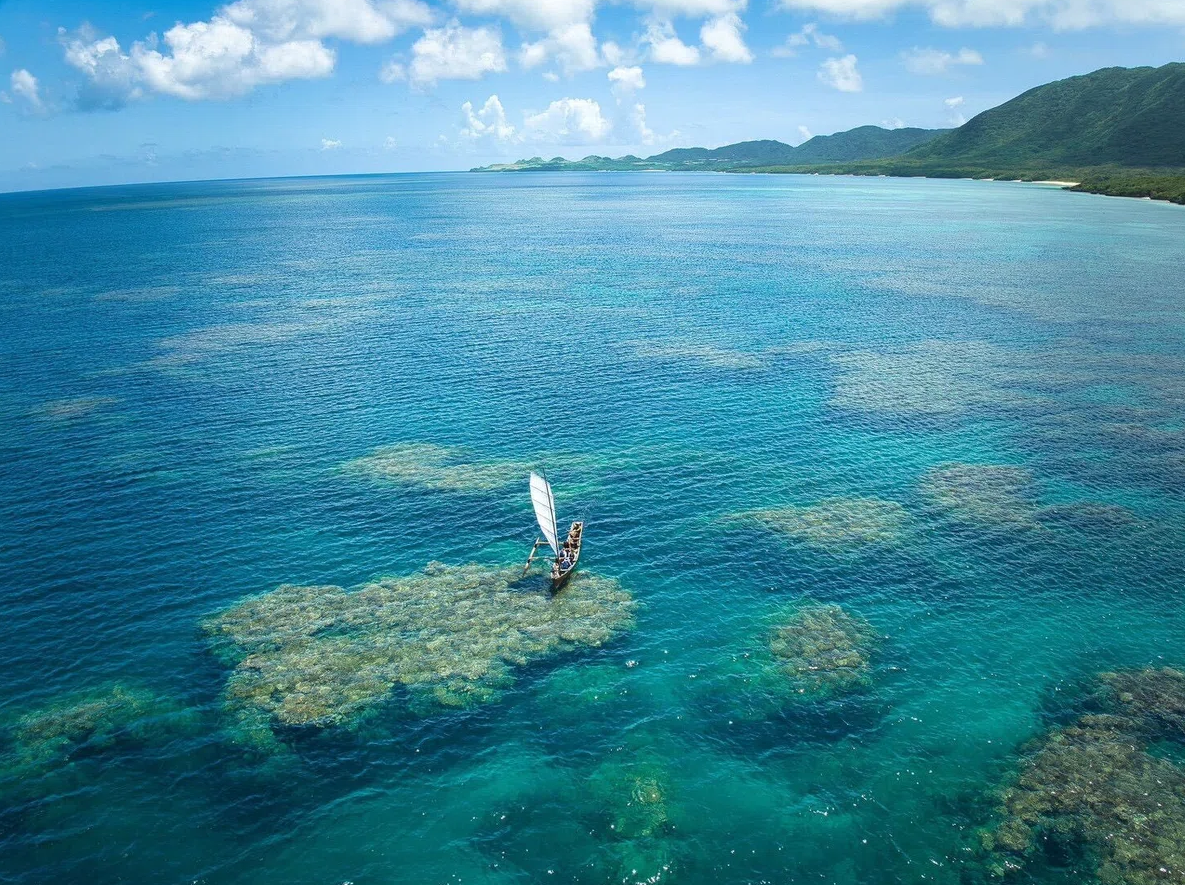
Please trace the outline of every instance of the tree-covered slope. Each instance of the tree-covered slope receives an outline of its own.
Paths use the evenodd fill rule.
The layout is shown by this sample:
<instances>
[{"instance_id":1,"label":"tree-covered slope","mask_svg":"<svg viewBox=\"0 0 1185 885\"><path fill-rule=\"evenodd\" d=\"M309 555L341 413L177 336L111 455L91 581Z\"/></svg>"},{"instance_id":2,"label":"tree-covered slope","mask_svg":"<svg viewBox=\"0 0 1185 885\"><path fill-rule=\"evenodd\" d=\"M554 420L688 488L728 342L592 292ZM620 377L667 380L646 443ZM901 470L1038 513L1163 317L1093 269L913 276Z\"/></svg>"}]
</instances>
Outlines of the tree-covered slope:
<instances>
[{"instance_id":1,"label":"tree-covered slope","mask_svg":"<svg viewBox=\"0 0 1185 885\"><path fill-rule=\"evenodd\" d=\"M876 126L865 126L828 136L816 136L793 150L793 154L787 162L798 163L821 163L881 159L899 156L919 146L930 142L947 131L912 128L886 129Z\"/></svg>"},{"instance_id":2,"label":"tree-covered slope","mask_svg":"<svg viewBox=\"0 0 1185 885\"><path fill-rule=\"evenodd\" d=\"M998 107L982 113L959 128L909 152L905 159L921 162L1019 168L1061 165L1079 167L1115 165L1146 168L1185 167L1185 64L1172 64L1157 68L1110 68L1037 87Z\"/></svg>"}]
</instances>

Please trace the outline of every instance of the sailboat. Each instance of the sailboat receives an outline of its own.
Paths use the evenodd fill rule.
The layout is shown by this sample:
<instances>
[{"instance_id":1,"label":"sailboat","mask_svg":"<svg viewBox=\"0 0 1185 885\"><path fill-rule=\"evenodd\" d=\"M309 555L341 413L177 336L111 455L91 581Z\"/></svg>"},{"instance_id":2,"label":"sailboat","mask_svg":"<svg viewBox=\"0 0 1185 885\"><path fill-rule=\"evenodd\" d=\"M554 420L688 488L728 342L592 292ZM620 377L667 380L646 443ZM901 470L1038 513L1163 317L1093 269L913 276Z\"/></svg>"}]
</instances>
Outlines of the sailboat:
<instances>
[{"instance_id":1,"label":"sailboat","mask_svg":"<svg viewBox=\"0 0 1185 885\"><path fill-rule=\"evenodd\" d=\"M580 555L584 523L580 520L572 523L564 544L560 547L556 519L554 498L551 487L545 476L532 472L530 476L530 492L536 518L544 538L536 540L524 569L524 576L529 569L540 547L549 546L554 555L550 576L552 592L560 590L575 569Z\"/></svg>"}]
</instances>

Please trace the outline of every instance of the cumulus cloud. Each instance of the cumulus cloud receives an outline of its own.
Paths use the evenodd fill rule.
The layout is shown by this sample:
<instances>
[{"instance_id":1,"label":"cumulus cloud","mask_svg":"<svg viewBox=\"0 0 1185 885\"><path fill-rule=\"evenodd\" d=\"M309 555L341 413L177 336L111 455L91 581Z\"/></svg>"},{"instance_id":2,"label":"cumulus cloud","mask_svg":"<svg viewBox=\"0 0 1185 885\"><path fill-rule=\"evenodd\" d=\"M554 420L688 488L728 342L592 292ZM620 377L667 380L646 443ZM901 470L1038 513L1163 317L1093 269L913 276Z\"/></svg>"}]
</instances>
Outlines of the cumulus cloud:
<instances>
[{"instance_id":1,"label":"cumulus cloud","mask_svg":"<svg viewBox=\"0 0 1185 885\"><path fill-rule=\"evenodd\" d=\"M342 146L342 141L340 140L323 138L321 140L321 151L327 151L336 150Z\"/></svg>"},{"instance_id":2,"label":"cumulus cloud","mask_svg":"<svg viewBox=\"0 0 1185 885\"><path fill-rule=\"evenodd\" d=\"M100 38L88 24L73 33L58 29L59 42L63 47L67 63L84 74L85 78L79 92L78 103L82 109L115 109L122 106L129 100L142 97L141 70L131 57L123 53L115 37Z\"/></svg>"},{"instance_id":3,"label":"cumulus cloud","mask_svg":"<svg viewBox=\"0 0 1185 885\"><path fill-rule=\"evenodd\" d=\"M227 98L243 94L260 85L327 76L335 67L336 53L322 42L329 38L367 44L386 41L410 27L430 25L434 17L429 7L420 0L238 0L219 8L209 20L176 24L158 37L154 32L125 52L114 37L102 37L85 25L74 33L58 30L67 63L85 76L77 103L82 108L113 108L151 92L192 100Z\"/></svg>"},{"instance_id":4,"label":"cumulus cloud","mask_svg":"<svg viewBox=\"0 0 1185 885\"><path fill-rule=\"evenodd\" d=\"M645 105L639 102L634 105L631 117L631 121L637 134L640 144L649 145L653 145L657 139L655 132L649 128L647 123Z\"/></svg>"},{"instance_id":5,"label":"cumulus cloud","mask_svg":"<svg viewBox=\"0 0 1185 885\"><path fill-rule=\"evenodd\" d=\"M648 10L659 20L668 20L677 16L681 16L693 19L716 17L743 10L746 5L745 0L635 0L635 5Z\"/></svg>"},{"instance_id":6,"label":"cumulus cloud","mask_svg":"<svg viewBox=\"0 0 1185 885\"><path fill-rule=\"evenodd\" d=\"M904 8L925 10L936 24L949 27L980 26L1018 26L1033 22L1047 24L1061 30L1078 29L1117 23L1144 25L1185 25L1185 4L1175 0L780 0L782 7L793 10L808 10L860 19L873 19Z\"/></svg>"},{"instance_id":7,"label":"cumulus cloud","mask_svg":"<svg viewBox=\"0 0 1185 885\"><path fill-rule=\"evenodd\" d=\"M729 12L708 21L702 26L700 34L702 44L715 60L723 62L747 64L753 61L754 56L744 42L743 35L746 27L736 12Z\"/></svg>"},{"instance_id":8,"label":"cumulus cloud","mask_svg":"<svg viewBox=\"0 0 1185 885\"><path fill-rule=\"evenodd\" d=\"M363 44L382 43L413 26L428 26L433 20L431 11L426 4L417 0L394 0L376 3L369 0L238 0L222 8L221 16L251 31L260 39L272 43L283 43L294 40L317 40L332 37Z\"/></svg>"},{"instance_id":9,"label":"cumulus cloud","mask_svg":"<svg viewBox=\"0 0 1185 885\"><path fill-rule=\"evenodd\" d=\"M985 64L980 52L966 48L961 49L956 53L930 48L914 48L902 53L902 59L905 66L912 73L923 75L938 75L946 73L954 66L976 66Z\"/></svg>"},{"instance_id":10,"label":"cumulus cloud","mask_svg":"<svg viewBox=\"0 0 1185 885\"><path fill-rule=\"evenodd\" d=\"M520 64L525 68L532 68L554 59L567 74L595 69L603 64L596 40L588 23L576 23L555 30L539 41L522 44L519 55Z\"/></svg>"},{"instance_id":11,"label":"cumulus cloud","mask_svg":"<svg viewBox=\"0 0 1185 885\"><path fill-rule=\"evenodd\" d=\"M526 116L524 127L529 139L554 143L592 144L603 142L610 133L613 124L603 116L599 103L591 99L564 98L551 103L546 111Z\"/></svg>"},{"instance_id":12,"label":"cumulus cloud","mask_svg":"<svg viewBox=\"0 0 1185 885\"><path fill-rule=\"evenodd\" d=\"M808 141L814 137L810 129L804 125L799 125L797 130L803 142Z\"/></svg>"},{"instance_id":13,"label":"cumulus cloud","mask_svg":"<svg viewBox=\"0 0 1185 885\"><path fill-rule=\"evenodd\" d=\"M471 102L466 101L462 107L465 123L461 131L462 137L473 140L484 138L490 138L507 143L518 139L515 127L509 123L504 109L497 95L491 95L479 111L475 111Z\"/></svg>"},{"instance_id":14,"label":"cumulus cloud","mask_svg":"<svg viewBox=\"0 0 1185 885\"><path fill-rule=\"evenodd\" d=\"M944 100L944 104L949 108L954 109L962 106L965 101L963 96L958 96L956 97L948 98Z\"/></svg>"},{"instance_id":15,"label":"cumulus cloud","mask_svg":"<svg viewBox=\"0 0 1185 885\"><path fill-rule=\"evenodd\" d=\"M397 140L393 136L389 136L384 139L383 146L383 150L395 150L398 146Z\"/></svg>"},{"instance_id":16,"label":"cumulus cloud","mask_svg":"<svg viewBox=\"0 0 1185 885\"><path fill-rule=\"evenodd\" d=\"M485 16L495 16L507 18L518 26L529 30L551 32L562 29L570 25L591 22L597 0L454 0L454 4L460 11Z\"/></svg>"},{"instance_id":17,"label":"cumulus cloud","mask_svg":"<svg viewBox=\"0 0 1185 885\"><path fill-rule=\"evenodd\" d=\"M858 68L858 60L857 56L850 54L843 57L830 58L823 62L818 72L818 79L826 85L843 92L860 92L863 88L863 80Z\"/></svg>"},{"instance_id":18,"label":"cumulus cloud","mask_svg":"<svg viewBox=\"0 0 1185 885\"><path fill-rule=\"evenodd\" d=\"M26 69L18 69L11 72L10 80L11 100L18 100L24 103L27 109L39 114L45 112L46 108L40 93L38 79Z\"/></svg>"},{"instance_id":19,"label":"cumulus cloud","mask_svg":"<svg viewBox=\"0 0 1185 885\"><path fill-rule=\"evenodd\" d=\"M896 130L905 128L907 124L900 117L895 117L889 119L883 120L881 124L883 128L891 130Z\"/></svg>"},{"instance_id":20,"label":"cumulus cloud","mask_svg":"<svg viewBox=\"0 0 1185 885\"><path fill-rule=\"evenodd\" d=\"M398 58L393 58L385 63L380 70L379 77L380 81L387 84L406 80L408 75L405 65Z\"/></svg>"},{"instance_id":21,"label":"cumulus cloud","mask_svg":"<svg viewBox=\"0 0 1185 885\"><path fill-rule=\"evenodd\" d=\"M294 79L325 77L332 72L335 62L335 53L317 40L305 39L273 44L262 42L248 29L220 16L215 16L210 21L176 25L163 34L164 52L142 42L132 46L131 56L146 86L153 91L189 100L224 98L240 95L260 85Z\"/></svg>"},{"instance_id":22,"label":"cumulus cloud","mask_svg":"<svg viewBox=\"0 0 1185 885\"><path fill-rule=\"evenodd\" d=\"M646 84L642 68L638 66L619 66L612 69L607 75L610 82L613 93L620 99L644 88Z\"/></svg>"},{"instance_id":23,"label":"cumulus cloud","mask_svg":"<svg viewBox=\"0 0 1185 885\"><path fill-rule=\"evenodd\" d=\"M693 66L700 62L700 52L698 48L684 43L680 40L671 22L651 19L642 41L649 45L649 59L655 63L682 66Z\"/></svg>"},{"instance_id":24,"label":"cumulus cloud","mask_svg":"<svg viewBox=\"0 0 1185 885\"><path fill-rule=\"evenodd\" d=\"M950 119L950 123L957 127L963 125L966 121L966 117L958 109L964 105L965 101L963 95L944 99L944 104L951 112Z\"/></svg>"},{"instance_id":25,"label":"cumulus cloud","mask_svg":"<svg viewBox=\"0 0 1185 885\"><path fill-rule=\"evenodd\" d=\"M818 48L833 52L839 52L843 50L843 45L839 38L819 31L817 23L808 23L803 26L801 30L788 36L784 43L773 50L772 54L776 57L792 57L797 55L798 50L812 44Z\"/></svg>"},{"instance_id":26,"label":"cumulus cloud","mask_svg":"<svg viewBox=\"0 0 1185 885\"><path fill-rule=\"evenodd\" d=\"M500 30L489 25L468 29L455 20L440 28L428 29L412 46L413 59L409 68L410 81L417 86L429 86L440 80L476 80L488 73L503 73L507 68Z\"/></svg>"}]
</instances>

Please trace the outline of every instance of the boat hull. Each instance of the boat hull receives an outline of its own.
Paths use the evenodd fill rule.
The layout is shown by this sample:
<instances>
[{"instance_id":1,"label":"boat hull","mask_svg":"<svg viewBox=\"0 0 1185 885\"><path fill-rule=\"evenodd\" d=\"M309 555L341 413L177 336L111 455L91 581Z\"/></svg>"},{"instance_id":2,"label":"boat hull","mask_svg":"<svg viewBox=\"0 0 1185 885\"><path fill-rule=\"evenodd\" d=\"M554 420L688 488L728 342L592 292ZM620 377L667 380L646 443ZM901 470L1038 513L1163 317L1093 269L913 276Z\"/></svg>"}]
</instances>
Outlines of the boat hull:
<instances>
[{"instance_id":1,"label":"boat hull","mask_svg":"<svg viewBox=\"0 0 1185 885\"><path fill-rule=\"evenodd\" d=\"M553 592L557 592L567 583L578 564L582 546L584 525L582 521L572 522L567 538L559 556L554 560L551 575L551 588ZM571 556L567 568L561 568L564 550L570 552Z\"/></svg>"}]
</instances>

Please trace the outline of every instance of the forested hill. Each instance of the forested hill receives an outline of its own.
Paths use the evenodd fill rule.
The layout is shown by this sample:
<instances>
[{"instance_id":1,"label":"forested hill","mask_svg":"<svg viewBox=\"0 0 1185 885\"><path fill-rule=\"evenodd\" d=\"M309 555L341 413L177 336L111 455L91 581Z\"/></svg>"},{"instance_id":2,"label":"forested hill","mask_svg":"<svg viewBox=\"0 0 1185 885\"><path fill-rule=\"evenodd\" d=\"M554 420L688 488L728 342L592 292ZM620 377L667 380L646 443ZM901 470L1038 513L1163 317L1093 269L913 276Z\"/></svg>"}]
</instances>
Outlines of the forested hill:
<instances>
[{"instance_id":1,"label":"forested hill","mask_svg":"<svg viewBox=\"0 0 1185 885\"><path fill-rule=\"evenodd\" d=\"M1023 168L1035 166L1097 167L1111 165L1146 168L1185 168L1185 63L1154 68L1109 68L1037 87L1004 104L980 114L961 127L909 152L908 160L984 166Z\"/></svg>"},{"instance_id":2,"label":"forested hill","mask_svg":"<svg viewBox=\"0 0 1185 885\"><path fill-rule=\"evenodd\" d=\"M899 156L946 131L905 128L892 130L874 126L865 126L828 136L817 136L796 147L774 140L748 141L716 148L677 148L646 158L630 156L619 158L591 156L578 160L569 160L559 157L548 160L537 157L512 163L485 167L476 171L641 170L645 169L730 171L755 166L884 159Z\"/></svg>"}]
</instances>

